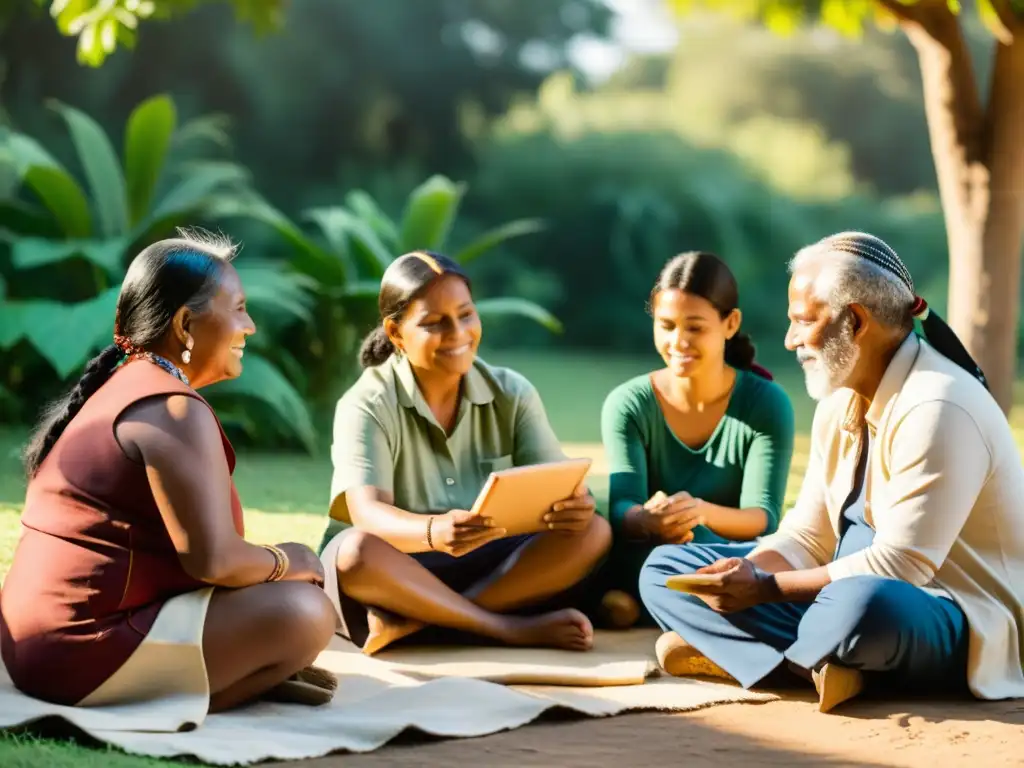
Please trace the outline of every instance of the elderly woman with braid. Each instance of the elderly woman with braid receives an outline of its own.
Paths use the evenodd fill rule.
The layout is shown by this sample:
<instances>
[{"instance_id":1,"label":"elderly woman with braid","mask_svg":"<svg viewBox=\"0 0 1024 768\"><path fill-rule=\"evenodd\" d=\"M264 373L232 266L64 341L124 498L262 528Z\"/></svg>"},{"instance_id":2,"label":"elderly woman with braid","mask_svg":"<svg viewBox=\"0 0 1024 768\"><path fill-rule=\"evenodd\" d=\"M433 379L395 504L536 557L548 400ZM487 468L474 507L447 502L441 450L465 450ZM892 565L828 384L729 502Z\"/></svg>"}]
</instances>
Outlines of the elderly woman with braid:
<instances>
[{"instance_id":1,"label":"elderly woman with braid","mask_svg":"<svg viewBox=\"0 0 1024 768\"><path fill-rule=\"evenodd\" d=\"M77 385L50 409L24 453L29 478L20 539L0 597L2 658L15 685L27 695L58 704L86 706L150 703L172 728L262 696L317 704L330 698L332 678L310 666L336 628L333 609L322 589L323 571L315 552L303 545L256 546L244 540L242 508L231 477L236 458L215 414L197 390L240 374L246 338L255 332L229 245L189 238L160 241L143 250L130 264L117 301L114 342L89 363Z\"/></svg>"},{"instance_id":2,"label":"elderly woman with braid","mask_svg":"<svg viewBox=\"0 0 1024 768\"><path fill-rule=\"evenodd\" d=\"M1024 698L1024 526L1021 522L1024 470L1008 421L988 390L984 376L949 327L915 293L911 276L893 249L879 238L858 231L833 235L798 252L791 266L787 344L803 366L808 393L819 402L813 422L809 460L799 498L776 533L755 544L696 544L655 549L641 572L640 591L647 608L665 631L657 647L660 664L672 675L709 674L732 678L744 686L769 685L795 673L816 685L820 711L827 711L870 686L897 692L969 691L981 699ZM915 318L920 320L924 339L914 333Z\"/></svg>"}]
</instances>

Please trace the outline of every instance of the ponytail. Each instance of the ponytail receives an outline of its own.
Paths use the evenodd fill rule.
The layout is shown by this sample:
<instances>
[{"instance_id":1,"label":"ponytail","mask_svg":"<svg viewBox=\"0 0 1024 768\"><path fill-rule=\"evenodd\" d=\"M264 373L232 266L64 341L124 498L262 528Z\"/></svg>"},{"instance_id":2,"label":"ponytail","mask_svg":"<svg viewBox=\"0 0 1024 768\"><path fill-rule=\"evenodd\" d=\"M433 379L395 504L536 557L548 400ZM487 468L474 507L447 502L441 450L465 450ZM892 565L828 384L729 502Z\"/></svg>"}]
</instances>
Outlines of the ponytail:
<instances>
[{"instance_id":1,"label":"ponytail","mask_svg":"<svg viewBox=\"0 0 1024 768\"><path fill-rule=\"evenodd\" d=\"M377 367L387 361L390 356L395 353L395 347L387 335L382 325L378 325L365 337L360 350L360 363L363 368Z\"/></svg>"},{"instance_id":2,"label":"ponytail","mask_svg":"<svg viewBox=\"0 0 1024 768\"><path fill-rule=\"evenodd\" d=\"M751 339L747 334L739 332L725 342L724 360L727 364L738 369L749 370L754 362L756 354L756 349Z\"/></svg>"},{"instance_id":3,"label":"ponytail","mask_svg":"<svg viewBox=\"0 0 1024 768\"><path fill-rule=\"evenodd\" d=\"M937 313L930 309L926 301L919 296L915 296L915 301L911 311L912 316L919 320L925 340L938 352L965 370L977 379L985 388L989 389L987 379L981 368L971 356L952 329Z\"/></svg>"},{"instance_id":4,"label":"ponytail","mask_svg":"<svg viewBox=\"0 0 1024 768\"><path fill-rule=\"evenodd\" d=\"M756 356L756 348L749 335L742 333L736 333L733 337L727 340L725 345L724 360L729 366L741 370L748 370L768 380L772 380L773 376L769 371L755 362Z\"/></svg>"},{"instance_id":5,"label":"ponytail","mask_svg":"<svg viewBox=\"0 0 1024 768\"><path fill-rule=\"evenodd\" d=\"M29 441L23 454L24 468L29 479L34 475L70 422L80 411L88 399L109 379L125 355L117 346L111 344L87 364L78 382L65 396L57 400L48 407L37 429Z\"/></svg>"}]
</instances>

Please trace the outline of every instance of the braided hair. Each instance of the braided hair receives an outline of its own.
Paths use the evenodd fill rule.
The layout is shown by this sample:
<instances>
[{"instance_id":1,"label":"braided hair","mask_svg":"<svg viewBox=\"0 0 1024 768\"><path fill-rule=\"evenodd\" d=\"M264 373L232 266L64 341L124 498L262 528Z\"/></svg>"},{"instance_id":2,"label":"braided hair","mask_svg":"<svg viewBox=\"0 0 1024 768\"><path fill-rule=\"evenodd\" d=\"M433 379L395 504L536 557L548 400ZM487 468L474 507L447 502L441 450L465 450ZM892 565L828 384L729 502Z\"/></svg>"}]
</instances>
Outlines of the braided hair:
<instances>
[{"instance_id":1,"label":"braided hair","mask_svg":"<svg viewBox=\"0 0 1024 768\"><path fill-rule=\"evenodd\" d=\"M988 382L981 368L971 356L949 325L938 315L916 291L910 272L892 247L876 236L861 232L842 232L822 239L804 251L818 255L842 253L866 261L889 276L897 279L913 298L908 308L910 328L915 317L920 323L923 336L933 348L968 372L988 389Z\"/></svg>"},{"instance_id":2,"label":"braided hair","mask_svg":"<svg viewBox=\"0 0 1024 768\"><path fill-rule=\"evenodd\" d=\"M24 469L29 478L33 477L68 425L81 410L88 399L106 383L121 364L164 338L177 311L184 306L195 312L201 311L216 293L225 264L235 253L234 245L201 235L182 232L182 237L160 241L144 249L129 266L118 297L114 328L114 341L87 363L80 378L69 391L46 409L23 454Z\"/></svg>"}]
</instances>

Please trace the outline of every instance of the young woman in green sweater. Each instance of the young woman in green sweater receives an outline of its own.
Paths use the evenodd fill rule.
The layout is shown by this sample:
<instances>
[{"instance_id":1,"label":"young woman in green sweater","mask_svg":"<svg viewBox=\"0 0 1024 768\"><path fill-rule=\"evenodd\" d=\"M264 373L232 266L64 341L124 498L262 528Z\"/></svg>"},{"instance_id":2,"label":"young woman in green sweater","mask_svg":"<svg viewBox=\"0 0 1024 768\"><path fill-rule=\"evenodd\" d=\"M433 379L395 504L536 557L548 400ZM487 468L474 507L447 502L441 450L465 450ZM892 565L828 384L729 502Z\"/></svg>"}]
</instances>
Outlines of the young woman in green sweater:
<instances>
[{"instance_id":1,"label":"young woman in green sweater","mask_svg":"<svg viewBox=\"0 0 1024 768\"><path fill-rule=\"evenodd\" d=\"M616 539L604 570L600 619L611 626L624 627L651 621L640 603L637 582L641 567L653 547L668 543L749 541L773 532L778 526L793 449L794 413L788 396L766 370L755 364L755 349L748 336L740 332L741 318L737 282L725 262L709 252L687 252L668 261L652 290L649 308L654 320L654 343L666 367L624 382L609 394L602 409L602 436L610 468L609 515Z\"/></svg>"}]
</instances>

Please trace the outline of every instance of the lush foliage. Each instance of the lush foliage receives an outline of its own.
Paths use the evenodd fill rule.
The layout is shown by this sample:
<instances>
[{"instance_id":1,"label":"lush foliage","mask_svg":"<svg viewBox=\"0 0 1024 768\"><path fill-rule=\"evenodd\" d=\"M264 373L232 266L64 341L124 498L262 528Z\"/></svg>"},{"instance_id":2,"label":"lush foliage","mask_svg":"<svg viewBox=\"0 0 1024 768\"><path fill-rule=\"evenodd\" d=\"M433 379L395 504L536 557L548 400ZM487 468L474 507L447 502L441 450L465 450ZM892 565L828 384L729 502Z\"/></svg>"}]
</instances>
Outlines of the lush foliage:
<instances>
[{"instance_id":1,"label":"lush foliage","mask_svg":"<svg viewBox=\"0 0 1024 768\"><path fill-rule=\"evenodd\" d=\"M799 247L828 233L857 227L877 232L901 250L922 286L943 278L942 265L933 257L946 249L936 202L927 198L883 201L867 196L808 201L781 192L726 151L697 148L670 134L588 132L572 138L542 131L494 139L482 150L477 202L487 210L500 209L512 215L545 210L548 227L535 241L508 249L516 256L489 265L486 280L510 286L516 294L539 299L567 320L565 339L569 345L601 349L635 350L650 345L650 320L643 310L655 277L666 260L679 251L702 248L723 254L738 277L747 326L767 354L779 354L786 321L786 262ZM535 336L530 342L543 345L545 340Z\"/></svg>"},{"instance_id":2,"label":"lush foliage","mask_svg":"<svg viewBox=\"0 0 1024 768\"><path fill-rule=\"evenodd\" d=\"M436 174L412 190L397 217L389 216L367 192L358 189L347 193L343 204L309 209L301 215L301 227L257 195L247 200L228 200L216 207L216 216L226 219L260 220L276 234L293 270L307 278L317 297L313 320L300 334L280 339L271 334L277 348L267 353L301 380L302 390L316 407L328 405L355 373L356 350L362 338L378 321L377 296L384 270L401 254L420 249L443 252L466 267L511 239L541 231L543 222L530 218L518 219L480 233L457 248L450 239L468 186ZM529 318L550 332L562 332L561 323L538 303L511 296L477 297L477 308L484 322L518 316Z\"/></svg>"},{"instance_id":3,"label":"lush foliage","mask_svg":"<svg viewBox=\"0 0 1024 768\"><path fill-rule=\"evenodd\" d=\"M283 33L258 36L235 15L232 2L180 4L193 10L140 26L141 46L109 57L98 71L76 63L76 39L60 36L46 13L8 12L0 21L0 120L62 160L88 201L91 231L71 257L29 270L0 257L5 304L44 299L66 308L95 299L118 281L99 258L119 251L104 232L96 197L65 121L39 106L54 97L94 116L112 142L122 142L129 116L156 89L172 93L181 112L229 114L236 179L181 220L154 229L120 249L122 258L182 222L219 227L246 245L238 263L256 300L258 332L249 349L306 401L314 425L329 423L321 411L355 373L355 349L375 318L374 293L381 268L405 248L401 236L410 199L455 198L459 211L433 226L449 234L440 249L453 255L501 221L531 237L510 239L468 265L479 297L512 296L533 301L490 303L491 311L513 308L548 323L556 313L565 333L509 318L486 324L486 345L583 347L630 352L650 347L650 325L643 310L650 284L663 261L680 250L703 246L720 250L740 275L746 320L764 354L782 351L785 262L795 248L836 228L877 229L898 244L934 304L945 296L945 243L924 119L918 63L905 39L866 28L859 40L807 29L783 37L713 15L688 18L680 47L670 55L638 57L601 86L586 80L568 62L574 40L606 35L608 11L598 0L530 0L515 4L450 0L296 0L285 5ZM41 320L34 339L25 335L2 351L0 418L29 419L62 382L43 350L57 338ZM0 199L4 226L51 249L65 249L60 223L10 162L0 162ZM247 380L243 379L214 391L227 418L264 446L298 443L287 407L231 392ZM224 124L209 118L175 131L156 202L171 183L200 166L226 168ZM143 207L126 181L129 224ZM964 21L972 49L992 42ZM201 146L218 152L213 160L185 156ZM73 226L76 207L61 206L59 215ZM826 6L804 3L811 20ZM90 327L76 315L60 322ZM62 10L93 7L70 1Z\"/></svg>"},{"instance_id":4,"label":"lush foliage","mask_svg":"<svg viewBox=\"0 0 1024 768\"><path fill-rule=\"evenodd\" d=\"M337 201L341 190L370 186L371 176L392 174L398 167L411 169L395 194L404 197L415 183L438 171L462 179L471 171L470 138L520 94L530 94L549 73L571 67L568 44L575 38L598 39L605 35L611 13L602 0L415 0L293 0L283 5L285 16L279 31L259 36L233 13L239 0L207 0L173 5L194 10L140 26L138 48L116 52L97 70L76 63L76 39L59 36L51 18L24 0L6 27L0 19L0 115L5 108L26 132L50 145L51 124L39 114L39 103L56 97L102 118L111 132L137 103L155 92L169 92L189 114L213 112L231 115L234 144L263 194L293 217L306 207ZM398 203L385 192L383 203Z\"/></svg>"},{"instance_id":5,"label":"lush foliage","mask_svg":"<svg viewBox=\"0 0 1024 768\"><path fill-rule=\"evenodd\" d=\"M222 126L213 117L178 125L175 103L165 95L149 99L134 110L125 125L123 159L98 124L85 113L60 103L53 106L65 122L84 183L32 137L5 129L0 138L0 225L10 265L0 273L0 357L4 362L3 395L8 411L31 414L79 371L92 354L111 340L115 301L127 263L141 248L187 224L230 221L244 230L260 223L275 236L264 244L284 257L274 260L244 254L236 261L259 332L251 341L243 376L209 389L224 422L266 446L297 442L311 449L318 439L309 410L329 405L356 370L355 351L361 337L375 321L376 294L383 271L399 254L419 248L447 250L467 185L434 175L411 192L397 221L386 215L370 195L359 190L348 193L344 204L307 210L297 225L252 190L246 170L231 161L194 158L189 152L204 139L220 146L228 142ZM526 217L484 232L450 253L466 265L510 239L540 231L541 222ZM489 318L528 317L555 333L561 330L560 322L539 304L510 296L479 299L480 314Z\"/></svg>"},{"instance_id":6,"label":"lush foliage","mask_svg":"<svg viewBox=\"0 0 1024 768\"><path fill-rule=\"evenodd\" d=\"M152 19L167 19L191 10L207 0L36 0L37 4L46 7L63 35L77 37L77 57L79 62L95 67L101 65L120 45L130 49L135 47L139 23ZM211 0L215 2L229 2L240 20L252 22L259 31L276 28L282 17L283 0Z\"/></svg>"},{"instance_id":7,"label":"lush foliage","mask_svg":"<svg viewBox=\"0 0 1024 768\"><path fill-rule=\"evenodd\" d=\"M775 33L791 33L806 23L818 20L846 35L855 36L862 34L865 25L875 23L887 29L893 28L906 7L921 3L935 4L936 0L756 0L752 2L736 2L732 0L667 0L678 13L684 14L703 9L732 14L740 18L760 21ZM1000 27L1000 14L1013 14L1024 18L1024 8L1018 0L977 0L976 4L981 18L994 29ZM937 0L947 5L955 14L961 11L960 0Z\"/></svg>"},{"instance_id":8,"label":"lush foliage","mask_svg":"<svg viewBox=\"0 0 1024 768\"><path fill-rule=\"evenodd\" d=\"M163 95L149 99L132 112L125 128L122 158L100 126L87 114L61 103L53 106L65 122L84 183L51 153L29 136L6 130L0 136L0 165L6 168L7 194L0 204L0 226L10 257L0 298L0 356L4 360L2 385L20 412L36 410L40 395L52 396L56 385L63 386L98 349L111 342L115 302L127 263L144 245L209 216L214 206L239 197L248 187L248 172L233 162L196 156L197 146L212 140L222 144L226 137L215 119L205 118L179 125L174 102ZM245 375L224 390L269 404L281 424L308 446L313 444L313 429L300 395L279 371L255 354L248 356ZM237 264L257 315L269 316L286 325L309 320L309 297L302 278L290 276L271 264L244 259Z\"/></svg>"}]
</instances>

